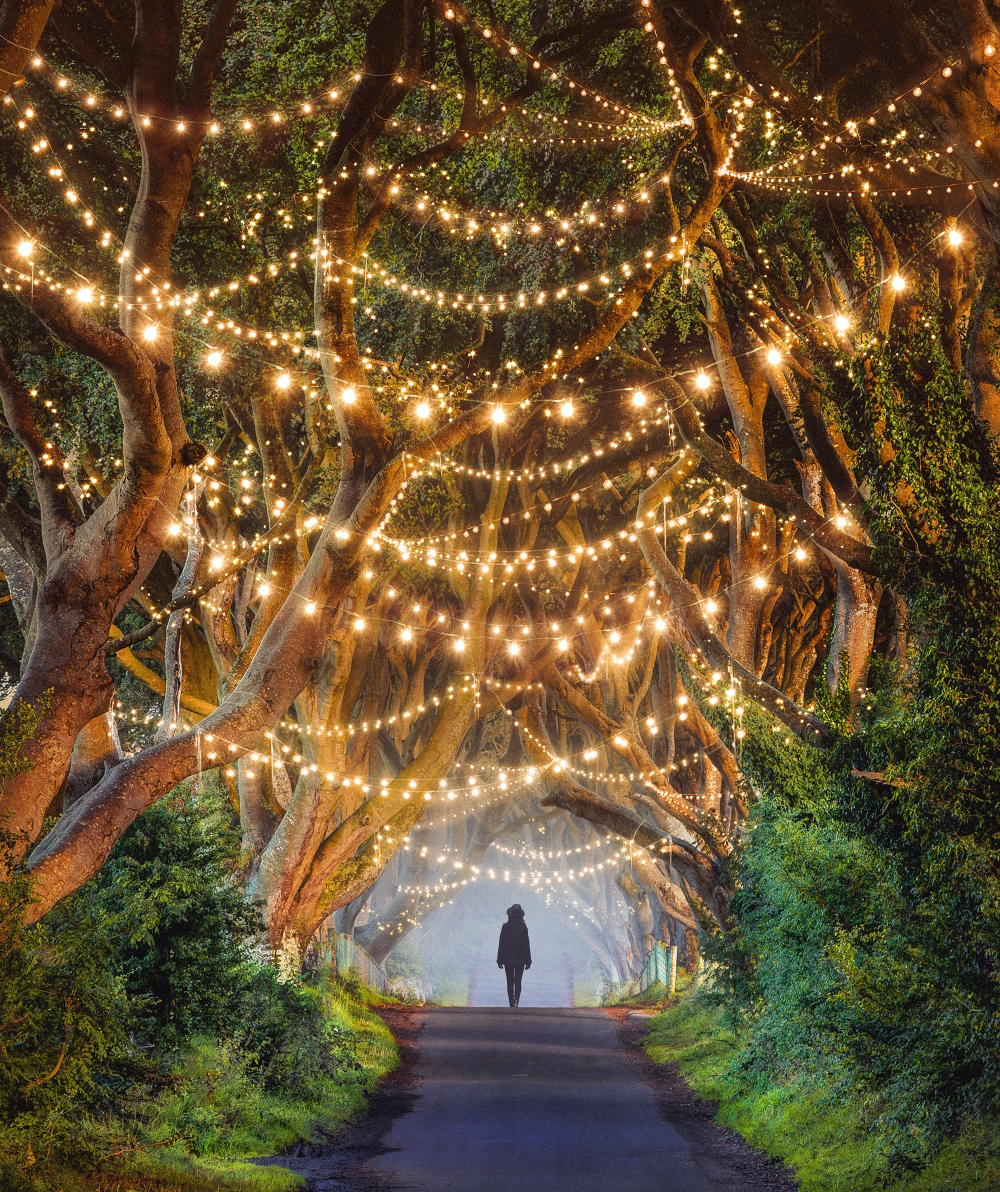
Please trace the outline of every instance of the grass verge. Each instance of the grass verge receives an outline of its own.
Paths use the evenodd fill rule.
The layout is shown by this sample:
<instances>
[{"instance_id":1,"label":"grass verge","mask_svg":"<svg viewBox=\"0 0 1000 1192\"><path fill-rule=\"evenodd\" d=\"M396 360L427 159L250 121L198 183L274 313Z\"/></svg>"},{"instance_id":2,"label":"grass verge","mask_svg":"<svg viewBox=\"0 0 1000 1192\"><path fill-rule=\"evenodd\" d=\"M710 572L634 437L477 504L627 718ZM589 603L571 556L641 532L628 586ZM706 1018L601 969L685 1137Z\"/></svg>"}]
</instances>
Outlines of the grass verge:
<instances>
[{"instance_id":1,"label":"grass verge","mask_svg":"<svg viewBox=\"0 0 1000 1192\"><path fill-rule=\"evenodd\" d=\"M299 1084L294 1095L284 1095L280 1089L265 1090L255 1078L255 1057L213 1040L196 1040L171 1072L173 1087L135 1115L93 1122L96 1144L92 1159L75 1170L39 1162L23 1182L6 1187L7 1171L0 1171L1 1192L283 1192L302 1187L303 1180L279 1166L260 1167L246 1160L279 1153L299 1142L324 1143L366 1106L366 1098L379 1078L397 1066L398 1052L390 1031L372 1008L378 996L350 979L321 982L315 989L332 1036L336 1071Z\"/></svg>"},{"instance_id":2,"label":"grass verge","mask_svg":"<svg viewBox=\"0 0 1000 1192\"><path fill-rule=\"evenodd\" d=\"M891 1176L877 1139L866 1128L861 1110L841 1090L794 1077L780 1083L765 1077L748 1076L742 1064L740 1042L722 1021L722 1011L691 992L669 1002L654 1020L645 1047L655 1063L674 1062L697 1095L718 1103L717 1122L733 1129L769 1156L783 1160L794 1172L804 1192L876 1192L989 1192L1000 1187L1000 1140L992 1123L971 1123L961 1138L946 1145L923 1171L900 1178ZM645 997L643 1005L654 1005L655 998Z\"/></svg>"}]
</instances>

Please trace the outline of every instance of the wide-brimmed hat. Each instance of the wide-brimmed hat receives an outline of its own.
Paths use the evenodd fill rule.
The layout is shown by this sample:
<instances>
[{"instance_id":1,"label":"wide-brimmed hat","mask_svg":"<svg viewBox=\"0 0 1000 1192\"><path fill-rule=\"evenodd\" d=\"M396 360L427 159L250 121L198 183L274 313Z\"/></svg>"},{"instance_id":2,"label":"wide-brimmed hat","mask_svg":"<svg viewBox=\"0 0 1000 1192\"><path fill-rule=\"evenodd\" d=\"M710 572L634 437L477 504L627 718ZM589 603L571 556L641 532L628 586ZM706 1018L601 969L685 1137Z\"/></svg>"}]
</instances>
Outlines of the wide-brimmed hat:
<instances>
[{"instance_id":1,"label":"wide-brimmed hat","mask_svg":"<svg viewBox=\"0 0 1000 1192\"><path fill-rule=\"evenodd\" d=\"M507 909L507 915L509 916L513 915L524 918L524 911L520 904L516 903Z\"/></svg>"}]
</instances>

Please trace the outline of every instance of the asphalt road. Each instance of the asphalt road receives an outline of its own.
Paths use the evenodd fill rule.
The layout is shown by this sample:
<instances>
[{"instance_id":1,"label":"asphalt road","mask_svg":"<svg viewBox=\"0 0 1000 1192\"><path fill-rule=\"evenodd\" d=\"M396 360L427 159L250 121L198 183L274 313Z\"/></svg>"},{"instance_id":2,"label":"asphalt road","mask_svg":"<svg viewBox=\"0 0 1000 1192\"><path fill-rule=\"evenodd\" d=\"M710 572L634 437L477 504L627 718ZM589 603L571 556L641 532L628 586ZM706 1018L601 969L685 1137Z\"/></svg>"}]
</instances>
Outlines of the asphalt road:
<instances>
[{"instance_id":1,"label":"asphalt road","mask_svg":"<svg viewBox=\"0 0 1000 1192\"><path fill-rule=\"evenodd\" d=\"M710 1192L743 1188L791 1188L784 1175L712 1124L709 1112L695 1110L683 1082L675 1107L666 1106L639 1048L623 1049L619 1022L603 1011L582 1009L436 1008L422 1013L407 1089L390 1110L374 1108L368 1136L346 1140L304 1160L276 1160L307 1176L315 1192L387 1190L451 1192ZM747 1182L734 1170L745 1161L762 1170Z\"/></svg>"}]
</instances>

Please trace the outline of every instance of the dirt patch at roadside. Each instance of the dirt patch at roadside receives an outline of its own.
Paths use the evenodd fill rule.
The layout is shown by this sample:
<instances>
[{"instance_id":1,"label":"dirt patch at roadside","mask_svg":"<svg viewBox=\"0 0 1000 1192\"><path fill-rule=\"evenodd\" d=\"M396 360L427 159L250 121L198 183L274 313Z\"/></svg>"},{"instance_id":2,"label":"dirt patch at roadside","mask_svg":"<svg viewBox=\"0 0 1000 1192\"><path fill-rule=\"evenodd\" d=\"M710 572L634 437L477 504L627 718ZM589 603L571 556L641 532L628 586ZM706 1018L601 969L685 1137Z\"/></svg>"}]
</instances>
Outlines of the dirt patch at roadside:
<instances>
[{"instance_id":1,"label":"dirt patch at roadside","mask_svg":"<svg viewBox=\"0 0 1000 1192\"><path fill-rule=\"evenodd\" d=\"M798 1185L792 1173L782 1164L772 1160L751 1146L736 1132L717 1124L714 1120L717 1107L714 1103L697 1098L673 1064L656 1064L646 1054L643 1044L652 1022L652 1015L610 1007L606 1012L618 1021L619 1045L628 1059L639 1068L644 1079L654 1090L661 1116L687 1140L699 1156L699 1168L724 1192L794 1192Z\"/></svg>"}]
</instances>

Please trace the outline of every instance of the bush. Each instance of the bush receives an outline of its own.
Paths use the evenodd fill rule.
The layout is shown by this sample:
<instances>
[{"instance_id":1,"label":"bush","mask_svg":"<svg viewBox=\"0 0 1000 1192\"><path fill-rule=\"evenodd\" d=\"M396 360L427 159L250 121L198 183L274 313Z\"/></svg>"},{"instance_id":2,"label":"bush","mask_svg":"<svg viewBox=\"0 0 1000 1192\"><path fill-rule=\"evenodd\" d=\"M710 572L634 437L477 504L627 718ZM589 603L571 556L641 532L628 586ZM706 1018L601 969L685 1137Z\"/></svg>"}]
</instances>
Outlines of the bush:
<instances>
[{"instance_id":1,"label":"bush","mask_svg":"<svg viewBox=\"0 0 1000 1192\"><path fill-rule=\"evenodd\" d=\"M34 1164L36 1153L61 1149L71 1140L84 1152L87 1145L76 1110L81 1104L98 1105L110 1090L114 1069L128 1055L128 997L112 965L109 942L87 899L73 901L43 923L26 929L24 923L31 896L31 881L22 864L16 862L19 840L0 826L0 926L0 1172L6 1185L14 1187L16 1170ZM18 700L4 716L0 731L0 781L23 772L22 744L37 728L45 702L32 708Z\"/></svg>"},{"instance_id":2,"label":"bush","mask_svg":"<svg viewBox=\"0 0 1000 1192\"><path fill-rule=\"evenodd\" d=\"M133 1162L148 1148L168 1147L169 1166L188 1154L269 1153L304 1137L315 1142L363 1106L364 1093L394 1061L395 1049L386 1027L348 991L319 980L282 982L274 970L252 959L259 941L260 914L245 902L239 866L239 826L224 794L206 782L199 790L182 789L157 805L125 834L99 875L33 927L23 927L32 879L12 861L13 840L1 840L9 879L0 885L0 1188L12 1187L46 1161L101 1166L114 1154L114 1164ZM148 1172L158 1163L148 1153L140 1165Z\"/></svg>"},{"instance_id":3,"label":"bush","mask_svg":"<svg viewBox=\"0 0 1000 1192\"><path fill-rule=\"evenodd\" d=\"M240 1021L231 1035L233 1044L250 1062L253 1082L267 1092L283 1090L290 1096L308 1099L318 1092L324 1081L335 1078L354 1079L358 1070L357 1060L349 1045L349 1038L326 1016L321 988L314 981L307 984L280 981L275 971L269 968L254 968L246 976L239 998Z\"/></svg>"},{"instance_id":4,"label":"bush","mask_svg":"<svg viewBox=\"0 0 1000 1192\"><path fill-rule=\"evenodd\" d=\"M181 1046L198 1034L217 1035L236 1017L243 984L243 972L261 928L260 912L246 902L240 872L240 836L238 823L226 796L210 781L194 791L183 788L158 803L124 834L102 871L77 898L92 900L112 940L114 969L120 975L138 1018L134 1024L144 1044L164 1051Z\"/></svg>"},{"instance_id":5,"label":"bush","mask_svg":"<svg viewBox=\"0 0 1000 1192\"><path fill-rule=\"evenodd\" d=\"M29 1167L37 1154L77 1146L86 1149L79 1116L80 1107L100 1107L113 1089L119 1067L127 1059L131 1046L127 1029L131 1008L121 978L113 970L110 944L86 899L61 910L58 918L27 929L23 927L32 884L22 868L13 868L11 838L6 836L0 863L13 871L10 880L0 884L0 1163Z\"/></svg>"},{"instance_id":6,"label":"bush","mask_svg":"<svg viewBox=\"0 0 1000 1192\"><path fill-rule=\"evenodd\" d=\"M766 726L750 723L742 763L760 794L746 834L731 861L735 893L731 902L732 931L705 939L705 958L717 962L714 993L736 1035L728 1074L739 1081L794 1081L799 1093L814 1085L849 1099L894 1171L916 1170L979 1115L993 1113L1000 1097L1000 1058L993 969L979 950L993 913L989 902L977 907L968 901L976 886L986 892L992 880L966 863L974 846L953 841L947 851L955 867L929 866L930 853L868 831L858 816L858 781L850 769L872 770L872 737L887 732L898 712L875 702L876 726L861 726L825 757L796 745L779 750ZM877 795L885 809L896 796L883 788Z\"/></svg>"}]
</instances>

